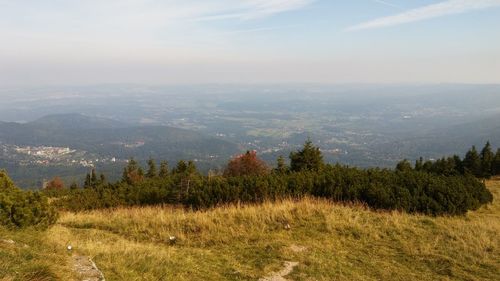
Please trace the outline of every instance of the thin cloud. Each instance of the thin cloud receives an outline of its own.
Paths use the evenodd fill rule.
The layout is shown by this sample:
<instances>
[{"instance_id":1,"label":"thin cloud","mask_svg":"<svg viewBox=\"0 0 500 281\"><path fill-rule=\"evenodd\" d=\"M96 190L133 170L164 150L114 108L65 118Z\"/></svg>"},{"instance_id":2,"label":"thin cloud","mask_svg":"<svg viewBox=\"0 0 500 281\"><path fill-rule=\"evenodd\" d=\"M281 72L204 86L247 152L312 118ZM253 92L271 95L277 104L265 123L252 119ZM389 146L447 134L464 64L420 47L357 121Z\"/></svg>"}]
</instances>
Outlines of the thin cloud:
<instances>
[{"instance_id":1,"label":"thin cloud","mask_svg":"<svg viewBox=\"0 0 500 281\"><path fill-rule=\"evenodd\" d=\"M395 15L376 19L352 26L346 29L348 31L355 31L380 28L394 26L409 23L416 22L448 15L467 13L476 10L480 10L500 6L500 0L450 0L414 9Z\"/></svg>"},{"instance_id":2,"label":"thin cloud","mask_svg":"<svg viewBox=\"0 0 500 281\"><path fill-rule=\"evenodd\" d=\"M204 15L193 19L195 21L212 21L232 19L247 20L262 18L289 11L301 9L315 2L317 0L248 0L246 1L240 1L240 4L235 6L233 10L229 11L224 11L221 13L217 13L208 15Z\"/></svg>"},{"instance_id":3,"label":"thin cloud","mask_svg":"<svg viewBox=\"0 0 500 281\"><path fill-rule=\"evenodd\" d=\"M399 6L394 4L387 1L381 0L371 0L374 2L387 6L395 8L402 8Z\"/></svg>"},{"instance_id":4,"label":"thin cloud","mask_svg":"<svg viewBox=\"0 0 500 281\"><path fill-rule=\"evenodd\" d=\"M284 29L289 29L299 27L304 25L301 24L295 24L291 25L280 26L264 27L248 29L245 29L227 32L223 33L226 34L231 34L229 35L236 34L251 33L255 32L268 31Z\"/></svg>"}]
</instances>

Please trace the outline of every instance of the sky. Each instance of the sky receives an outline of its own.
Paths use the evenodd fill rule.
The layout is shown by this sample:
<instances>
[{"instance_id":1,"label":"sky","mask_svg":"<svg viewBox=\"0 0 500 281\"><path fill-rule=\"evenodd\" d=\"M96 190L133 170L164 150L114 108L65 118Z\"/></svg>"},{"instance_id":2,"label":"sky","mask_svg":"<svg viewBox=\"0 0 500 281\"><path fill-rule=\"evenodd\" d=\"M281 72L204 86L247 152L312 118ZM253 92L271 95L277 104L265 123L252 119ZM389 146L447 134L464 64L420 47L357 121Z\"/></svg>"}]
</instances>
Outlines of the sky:
<instances>
[{"instance_id":1,"label":"sky","mask_svg":"<svg viewBox=\"0 0 500 281\"><path fill-rule=\"evenodd\" d=\"M466 83L500 83L500 0L265 0L0 0L0 86L23 86L113 83L173 84L199 83Z\"/></svg>"}]
</instances>

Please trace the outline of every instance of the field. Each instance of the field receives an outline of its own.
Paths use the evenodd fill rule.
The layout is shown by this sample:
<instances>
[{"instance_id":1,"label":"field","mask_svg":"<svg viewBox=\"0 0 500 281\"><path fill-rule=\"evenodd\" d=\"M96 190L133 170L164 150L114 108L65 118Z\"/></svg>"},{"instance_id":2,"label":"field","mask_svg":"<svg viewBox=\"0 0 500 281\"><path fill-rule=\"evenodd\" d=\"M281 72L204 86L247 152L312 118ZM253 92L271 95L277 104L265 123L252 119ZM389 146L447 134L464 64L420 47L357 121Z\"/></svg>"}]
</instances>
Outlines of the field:
<instances>
[{"instance_id":1,"label":"field","mask_svg":"<svg viewBox=\"0 0 500 281\"><path fill-rule=\"evenodd\" d=\"M494 203L462 217L432 217L394 212L374 212L360 205L341 205L322 200L305 199L298 202L288 201L246 206L227 206L201 212L188 211L169 207L126 208L75 214L63 213L57 224L47 231L28 230L18 231L0 230L0 280L80 280L74 271L72 255L90 256L108 280L256 280L276 275L274 280L497 280L500 273L500 179L487 182L495 198ZM175 236L175 242L170 241L171 236ZM73 247L72 251L67 250L68 245Z\"/></svg>"}]
</instances>

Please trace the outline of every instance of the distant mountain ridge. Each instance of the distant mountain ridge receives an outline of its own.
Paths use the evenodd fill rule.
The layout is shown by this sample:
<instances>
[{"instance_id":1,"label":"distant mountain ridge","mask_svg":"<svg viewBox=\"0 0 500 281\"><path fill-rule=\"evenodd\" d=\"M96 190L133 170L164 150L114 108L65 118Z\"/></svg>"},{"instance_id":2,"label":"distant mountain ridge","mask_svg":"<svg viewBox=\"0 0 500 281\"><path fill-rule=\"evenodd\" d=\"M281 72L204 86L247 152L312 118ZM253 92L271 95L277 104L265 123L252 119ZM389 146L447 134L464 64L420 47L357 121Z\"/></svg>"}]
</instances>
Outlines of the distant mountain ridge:
<instances>
[{"instance_id":1,"label":"distant mountain ridge","mask_svg":"<svg viewBox=\"0 0 500 281\"><path fill-rule=\"evenodd\" d=\"M51 127L55 129L86 129L109 128L122 128L130 126L129 124L123 122L108 118L98 117L94 117L76 113L70 113L66 114L59 114L47 115L40 118L34 121L27 123L34 126L38 126Z\"/></svg>"},{"instance_id":2,"label":"distant mountain ridge","mask_svg":"<svg viewBox=\"0 0 500 281\"><path fill-rule=\"evenodd\" d=\"M46 116L31 122L25 123L0 122L0 142L17 145L29 146L60 146L83 150L100 155L124 158L134 157L141 159L152 157L159 159L179 158L192 159L213 156L228 157L239 151L238 145L227 141L193 131L165 126L142 126L132 125L111 119L75 114L60 114Z\"/></svg>"}]
</instances>

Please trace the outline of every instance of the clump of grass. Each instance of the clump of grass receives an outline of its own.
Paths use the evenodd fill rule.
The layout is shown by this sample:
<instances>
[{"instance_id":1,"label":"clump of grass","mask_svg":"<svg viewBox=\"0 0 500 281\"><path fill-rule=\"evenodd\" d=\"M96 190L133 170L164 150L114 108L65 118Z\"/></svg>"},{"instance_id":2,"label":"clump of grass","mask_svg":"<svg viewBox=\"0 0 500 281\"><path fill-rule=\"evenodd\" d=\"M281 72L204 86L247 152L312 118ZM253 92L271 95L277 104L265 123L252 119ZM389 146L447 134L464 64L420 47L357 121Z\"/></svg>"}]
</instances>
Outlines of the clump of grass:
<instances>
[{"instance_id":1,"label":"clump of grass","mask_svg":"<svg viewBox=\"0 0 500 281\"><path fill-rule=\"evenodd\" d=\"M17 280L30 281L69 280L73 277L71 266L67 262L67 254L55 245L50 243L47 237L47 233L38 229L29 229L16 230L0 228L0 280L5 281Z\"/></svg>"}]
</instances>

